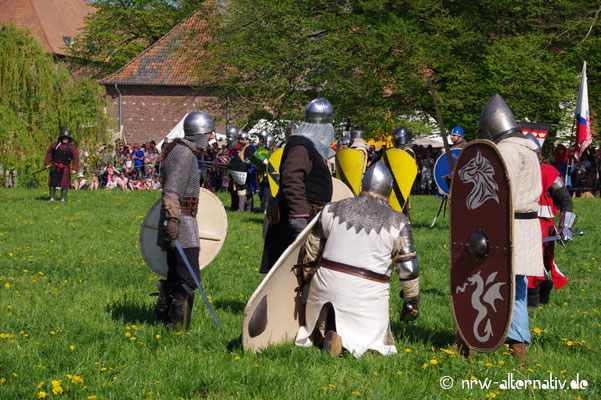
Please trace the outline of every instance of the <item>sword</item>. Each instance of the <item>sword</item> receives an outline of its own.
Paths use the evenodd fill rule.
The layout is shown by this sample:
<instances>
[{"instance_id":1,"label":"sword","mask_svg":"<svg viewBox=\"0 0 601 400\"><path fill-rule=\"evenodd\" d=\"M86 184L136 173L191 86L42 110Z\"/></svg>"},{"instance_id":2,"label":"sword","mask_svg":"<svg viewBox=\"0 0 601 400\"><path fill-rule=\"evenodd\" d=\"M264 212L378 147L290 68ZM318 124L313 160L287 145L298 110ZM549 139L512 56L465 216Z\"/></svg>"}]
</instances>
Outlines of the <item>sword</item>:
<instances>
[{"instance_id":1,"label":"sword","mask_svg":"<svg viewBox=\"0 0 601 400\"><path fill-rule=\"evenodd\" d=\"M31 175L34 175L44 171L45 171L49 170L45 167L37 171L32 173Z\"/></svg>"},{"instance_id":2,"label":"sword","mask_svg":"<svg viewBox=\"0 0 601 400\"><path fill-rule=\"evenodd\" d=\"M442 210L444 204L446 203L447 199L447 195L443 195L439 209L431 225L430 224L430 228L432 228L435 226L437 219L439 216Z\"/></svg>"},{"instance_id":3,"label":"sword","mask_svg":"<svg viewBox=\"0 0 601 400\"><path fill-rule=\"evenodd\" d=\"M174 243L183 260L197 287L215 322L217 326L220 331L222 330L221 326L210 304L207 297L190 264L188 259L185 254L182 247L177 239L175 239Z\"/></svg>"},{"instance_id":4,"label":"sword","mask_svg":"<svg viewBox=\"0 0 601 400\"><path fill-rule=\"evenodd\" d=\"M559 241L565 249L566 248L565 243L559 234L556 235L544 238L542 240L543 243L548 242L555 241ZM574 236L583 236L584 234L583 230L572 234Z\"/></svg>"}]
</instances>

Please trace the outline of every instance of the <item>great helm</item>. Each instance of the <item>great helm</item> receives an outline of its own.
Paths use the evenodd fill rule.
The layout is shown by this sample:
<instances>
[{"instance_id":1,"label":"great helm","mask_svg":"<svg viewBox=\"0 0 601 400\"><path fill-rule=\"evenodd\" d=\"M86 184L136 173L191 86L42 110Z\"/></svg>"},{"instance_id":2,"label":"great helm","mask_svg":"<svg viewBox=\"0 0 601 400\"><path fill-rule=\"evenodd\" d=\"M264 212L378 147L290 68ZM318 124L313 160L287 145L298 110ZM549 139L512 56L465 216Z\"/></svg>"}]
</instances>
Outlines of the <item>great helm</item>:
<instances>
[{"instance_id":1,"label":"great helm","mask_svg":"<svg viewBox=\"0 0 601 400\"><path fill-rule=\"evenodd\" d=\"M73 140L73 139L69 130L65 129L62 129L58 139L59 141L63 138L68 138L70 141Z\"/></svg>"},{"instance_id":2,"label":"great helm","mask_svg":"<svg viewBox=\"0 0 601 400\"><path fill-rule=\"evenodd\" d=\"M304 121L308 123L321 124L329 124L333 123L334 117L334 112L332 104L328 100L324 98L318 98L313 100L306 106L305 113L305 117Z\"/></svg>"},{"instance_id":3,"label":"great helm","mask_svg":"<svg viewBox=\"0 0 601 400\"><path fill-rule=\"evenodd\" d=\"M234 126L228 126L226 129L226 139L228 143L230 143L237 139L238 135L238 129Z\"/></svg>"},{"instance_id":4,"label":"great helm","mask_svg":"<svg viewBox=\"0 0 601 400\"><path fill-rule=\"evenodd\" d=\"M362 180L361 191L363 192L367 192L385 197L389 197L393 186L393 176L389 169L385 165L383 161L379 161L371 166L365 173Z\"/></svg>"},{"instance_id":5,"label":"great helm","mask_svg":"<svg viewBox=\"0 0 601 400\"><path fill-rule=\"evenodd\" d=\"M204 134L208 134L214 131L214 122L212 117L208 113L200 111L195 111L188 114L184 120L183 128L185 136L191 136Z\"/></svg>"},{"instance_id":6,"label":"great helm","mask_svg":"<svg viewBox=\"0 0 601 400\"><path fill-rule=\"evenodd\" d=\"M460 136L464 136L464 132L461 126L456 126L452 129L451 134L451 135Z\"/></svg>"},{"instance_id":7,"label":"great helm","mask_svg":"<svg viewBox=\"0 0 601 400\"><path fill-rule=\"evenodd\" d=\"M394 146L397 148L408 144L412 137L412 136L407 127L404 126L394 131L392 135L393 137Z\"/></svg>"},{"instance_id":8,"label":"great helm","mask_svg":"<svg viewBox=\"0 0 601 400\"><path fill-rule=\"evenodd\" d=\"M502 97L497 93L490 98L483 108L480 117L478 134L479 138L491 140L496 142L508 135L515 132L521 132L521 128L516 121L511 110Z\"/></svg>"},{"instance_id":9,"label":"great helm","mask_svg":"<svg viewBox=\"0 0 601 400\"><path fill-rule=\"evenodd\" d=\"M265 138L265 147L268 148L272 147L274 144L275 140L275 136L272 134L270 134L268 133Z\"/></svg>"}]
</instances>

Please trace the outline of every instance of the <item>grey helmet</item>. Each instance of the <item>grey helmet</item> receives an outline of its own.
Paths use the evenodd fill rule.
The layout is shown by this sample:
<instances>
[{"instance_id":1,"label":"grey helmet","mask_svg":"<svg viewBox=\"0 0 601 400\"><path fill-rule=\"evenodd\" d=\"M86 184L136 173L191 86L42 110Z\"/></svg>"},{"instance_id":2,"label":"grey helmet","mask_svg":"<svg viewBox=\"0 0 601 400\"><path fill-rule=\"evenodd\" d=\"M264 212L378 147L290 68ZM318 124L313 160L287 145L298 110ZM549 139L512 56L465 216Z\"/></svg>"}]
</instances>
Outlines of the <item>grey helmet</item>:
<instances>
[{"instance_id":1,"label":"grey helmet","mask_svg":"<svg viewBox=\"0 0 601 400\"><path fill-rule=\"evenodd\" d=\"M491 140L497 142L501 140L506 136L515 132L521 132L521 128L515 120L513 113L502 97L497 93L490 98L483 108L480 116L478 134L478 138Z\"/></svg>"},{"instance_id":2,"label":"grey helmet","mask_svg":"<svg viewBox=\"0 0 601 400\"><path fill-rule=\"evenodd\" d=\"M542 147L540 142L534 134L530 132L529 132L525 134L525 137L532 141L532 142L536 144L537 148L536 153L539 157L542 151Z\"/></svg>"},{"instance_id":3,"label":"grey helmet","mask_svg":"<svg viewBox=\"0 0 601 400\"><path fill-rule=\"evenodd\" d=\"M407 127L403 126L404 127L399 128L393 132L392 137L393 135L393 141L395 148L399 148L408 144L412 137L412 136Z\"/></svg>"},{"instance_id":4,"label":"grey helmet","mask_svg":"<svg viewBox=\"0 0 601 400\"><path fill-rule=\"evenodd\" d=\"M386 166L383 161L379 161L371 166L365 173L362 179L361 191L379 195L387 198L389 197L393 187L393 176L389 169Z\"/></svg>"},{"instance_id":5,"label":"grey helmet","mask_svg":"<svg viewBox=\"0 0 601 400\"><path fill-rule=\"evenodd\" d=\"M183 123L184 135L186 137L198 135L207 134L214 132L214 122L212 117L208 113L200 111L193 111L186 116Z\"/></svg>"},{"instance_id":6,"label":"grey helmet","mask_svg":"<svg viewBox=\"0 0 601 400\"><path fill-rule=\"evenodd\" d=\"M74 140L73 139L73 137L71 135L70 131L66 129L62 129L58 139L59 142L60 140L61 142L62 138L66 138L70 141Z\"/></svg>"},{"instance_id":7,"label":"grey helmet","mask_svg":"<svg viewBox=\"0 0 601 400\"><path fill-rule=\"evenodd\" d=\"M265 140L265 147L268 149L272 147L274 145L275 141L275 136L272 134L267 134L264 140Z\"/></svg>"},{"instance_id":8,"label":"grey helmet","mask_svg":"<svg viewBox=\"0 0 601 400\"><path fill-rule=\"evenodd\" d=\"M288 138L294 133L297 128L297 125L295 124L289 124L286 126L285 137Z\"/></svg>"},{"instance_id":9,"label":"grey helmet","mask_svg":"<svg viewBox=\"0 0 601 400\"><path fill-rule=\"evenodd\" d=\"M268 131L265 129L263 129L259 132L258 136L262 138L263 140L263 142L268 134Z\"/></svg>"},{"instance_id":10,"label":"grey helmet","mask_svg":"<svg viewBox=\"0 0 601 400\"><path fill-rule=\"evenodd\" d=\"M340 145L346 145L348 148L351 144L351 136L348 134L343 134L342 138L340 140Z\"/></svg>"},{"instance_id":11,"label":"grey helmet","mask_svg":"<svg viewBox=\"0 0 601 400\"><path fill-rule=\"evenodd\" d=\"M241 139L245 140L249 140L249 134L246 132L240 129L238 137Z\"/></svg>"},{"instance_id":12,"label":"grey helmet","mask_svg":"<svg viewBox=\"0 0 601 400\"><path fill-rule=\"evenodd\" d=\"M327 99L323 98L317 98L308 103L305 110L305 117L304 121L309 123L320 124L329 124L333 123L334 117L334 110L332 105Z\"/></svg>"},{"instance_id":13,"label":"grey helmet","mask_svg":"<svg viewBox=\"0 0 601 400\"><path fill-rule=\"evenodd\" d=\"M226 137L227 143L231 143L237 139L238 135L238 129L234 126L228 126L226 129Z\"/></svg>"},{"instance_id":14,"label":"grey helmet","mask_svg":"<svg viewBox=\"0 0 601 400\"><path fill-rule=\"evenodd\" d=\"M364 132L363 130L355 129L356 130L351 130L350 135L351 139L363 138Z\"/></svg>"}]
</instances>

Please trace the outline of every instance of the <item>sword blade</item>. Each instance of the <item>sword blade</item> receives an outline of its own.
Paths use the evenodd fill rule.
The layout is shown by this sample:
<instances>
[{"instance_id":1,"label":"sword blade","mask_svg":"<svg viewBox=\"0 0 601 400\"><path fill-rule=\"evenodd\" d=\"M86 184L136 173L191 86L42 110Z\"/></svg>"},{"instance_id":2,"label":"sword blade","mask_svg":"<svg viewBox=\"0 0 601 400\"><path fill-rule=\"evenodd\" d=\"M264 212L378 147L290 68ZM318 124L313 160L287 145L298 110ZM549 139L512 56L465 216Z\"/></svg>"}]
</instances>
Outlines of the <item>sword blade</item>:
<instances>
[{"instance_id":1,"label":"sword blade","mask_svg":"<svg viewBox=\"0 0 601 400\"><path fill-rule=\"evenodd\" d=\"M441 203L438 211L431 225L430 224L430 228L432 228L434 227L439 216L441 212L441 211L446 199L446 196L443 196L441 200Z\"/></svg>"},{"instance_id":2,"label":"sword blade","mask_svg":"<svg viewBox=\"0 0 601 400\"><path fill-rule=\"evenodd\" d=\"M185 254L181 245L177 239L174 242L174 243L183 260L197 287L201 295L211 314L213 319L217 326L220 331L222 330L221 326L213 310L199 281L190 264L188 259Z\"/></svg>"}]
</instances>

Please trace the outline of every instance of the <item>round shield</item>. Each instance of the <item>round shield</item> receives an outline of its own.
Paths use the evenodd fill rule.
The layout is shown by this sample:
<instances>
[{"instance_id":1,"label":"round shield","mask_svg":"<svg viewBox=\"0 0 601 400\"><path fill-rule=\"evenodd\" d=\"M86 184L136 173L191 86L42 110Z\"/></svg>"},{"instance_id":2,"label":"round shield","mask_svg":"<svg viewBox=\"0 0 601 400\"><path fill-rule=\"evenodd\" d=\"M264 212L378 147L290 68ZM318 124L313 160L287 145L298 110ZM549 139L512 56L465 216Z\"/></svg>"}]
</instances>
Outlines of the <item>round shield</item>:
<instances>
[{"instance_id":1,"label":"round shield","mask_svg":"<svg viewBox=\"0 0 601 400\"><path fill-rule=\"evenodd\" d=\"M447 177L450 177L451 172L449 168L447 153L442 153L438 158L434 166L434 179L436 184L441 191L447 195L450 193L450 189L447 183ZM462 149L458 148L450 150L453 163L454 166L460 154Z\"/></svg>"},{"instance_id":2,"label":"round shield","mask_svg":"<svg viewBox=\"0 0 601 400\"><path fill-rule=\"evenodd\" d=\"M514 276L512 264L512 228L513 214L509 176L502 157L492 142L484 140L475 140L465 147L457 160L451 186L450 219L450 288L454 318L460 335L469 347L482 352L493 352L504 342L510 327L513 309L514 289Z\"/></svg>"},{"instance_id":3,"label":"round shield","mask_svg":"<svg viewBox=\"0 0 601 400\"><path fill-rule=\"evenodd\" d=\"M200 188L197 218L200 243L199 266L201 270L213 260L219 252L227 235L227 217L225 209L220 199L207 189ZM166 253L157 244L158 230L161 205L161 198L151 208L144 219L140 233L139 239L142 256L147 265L154 271L163 276L167 276L168 270Z\"/></svg>"},{"instance_id":4,"label":"round shield","mask_svg":"<svg viewBox=\"0 0 601 400\"><path fill-rule=\"evenodd\" d=\"M386 150L382 158L385 164L393 174L394 179L392 192L389 198L389 202L392 208L397 211L402 212L408 200L413 183L417 175L417 165L413 157L407 152L401 149L393 149Z\"/></svg>"},{"instance_id":5,"label":"round shield","mask_svg":"<svg viewBox=\"0 0 601 400\"><path fill-rule=\"evenodd\" d=\"M366 166L367 159L362 152L352 148L337 150L335 158L336 170L336 177L346 184L353 192L356 197L361 189L361 182Z\"/></svg>"}]
</instances>

